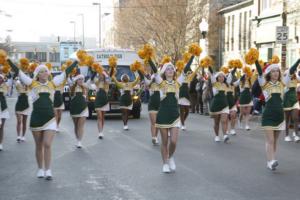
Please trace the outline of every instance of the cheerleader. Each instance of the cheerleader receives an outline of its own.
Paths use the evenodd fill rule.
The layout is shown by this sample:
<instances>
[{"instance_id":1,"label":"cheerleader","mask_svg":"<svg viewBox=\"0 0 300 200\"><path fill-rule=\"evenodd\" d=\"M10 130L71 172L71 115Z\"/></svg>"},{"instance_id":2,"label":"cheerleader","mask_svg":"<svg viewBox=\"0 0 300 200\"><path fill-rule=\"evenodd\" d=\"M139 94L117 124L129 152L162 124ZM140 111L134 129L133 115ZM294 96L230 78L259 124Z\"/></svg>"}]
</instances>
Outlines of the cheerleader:
<instances>
[{"instance_id":1,"label":"cheerleader","mask_svg":"<svg viewBox=\"0 0 300 200\"><path fill-rule=\"evenodd\" d=\"M8 92L8 86L6 82L5 81L5 75L1 73L0 76L0 101L1 105L0 120L0 151L4 150L3 149L3 145L4 129L5 121L10 118L7 105L6 99L6 95Z\"/></svg>"},{"instance_id":2,"label":"cheerleader","mask_svg":"<svg viewBox=\"0 0 300 200\"><path fill-rule=\"evenodd\" d=\"M86 119L87 116L88 118L88 109L86 101L86 97L88 89L88 87L86 83L85 85L84 78L85 80L84 75L80 74L78 69L77 68L77 73L74 78L71 78L72 82L72 85L70 89L71 94L70 109L70 114L72 118L74 126L74 130L75 136L77 140L76 146L78 149L82 148L82 144L81 142L83 137L84 131L84 127Z\"/></svg>"},{"instance_id":3,"label":"cheerleader","mask_svg":"<svg viewBox=\"0 0 300 200\"><path fill-rule=\"evenodd\" d=\"M160 145L159 144L157 136L158 134L158 130L155 126L157 115L160 105L160 90L159 86L155 81L155 74L151 74L153 75L145 76L145 82L146 84L149 88L150 94L150 98L148 104L148 108L149 116L151 124L151 128L152 144L156 146L156 145Z\"/></svg>"},{"instance_id":4,"label":"cheerleader","mask_svg":"<svg viewBox=\"0 0 300 200\"><path fill-rule=\"evenodd\" d=\"M63 82L63 83L58 86L55 87L54 100L54 110L56 122L56 129L58 133L59 131L59 127L61 120L62 112L65 108L64 107L63 96L62 96L64 89L64 88L66 81Z\"/></svg>"},{"instance_id":5,"label":"cheerleader","mask_svg":"<svg viewBox=\"0 0 300 200\"><path fill-rule=\"evenodd\" d=\"M193 55L187 64L185 69L183 73L183 82L180 87L179 90L179 99L178 103L180 108L180 112L181 128L182 130L186 130L185 123L186 120L188 116L190 107L190 103L189 86L190 82L193 80L197 73L197 69L193 72L190 67L193 61L194 57Z\"/></svg>"},{"instance_id":6,"label":"cheerleader","mask_svg":"<svg viewBox=\"0 0 300 200\"><path fill-rule=\"evenodd\" d=\"M95 105L95 109L97 113L97 118L98 134L99 132L98 137L99 139L103 139L104 135L103 130L104 126L104 122L105 112L109 111L110 110L110 106L108 100L107 94L109 90L109 83L108 76L105 72L101 71L103 72L99 73L94 72L91 79L91 84L95 84L97 92L96 96Z\"/></svg>"},{"instance_id":7,"label":"cheerleader","mask_svg":"<svg viewBox=\"0 0 300 200\"><path fill-rule=\"evenodd\" d=\"M240 90L240 95L239 104L241 115L241 119L244 119L245 121L245 130L249 131L250 129L249 122L251 110L253 105L250 88L252 87L252 80L251 82L252 77L249 77L247 73L245 73L240 79L235 82L234 81L234 86L239 86ZM241 122L240 123L241 125Z\"/></svg>"},{"instance_id":8,"label":"cheerleader","mask_svg":"<svg viewBox=\"0 0 300 200\"><path fill-rule=\"evenodd\" d=\"M127 131L128 130L129 130L128 126L127 122L128 123L129 114L132 109L133 105L132 96L133 88L138 84L140 80L139 76L136 76L136 77L135 81L131 82L129 82L130 80L129 76L127 74L123 74L121 77L121 82L118 81L115 76L115 73L113 73L112 77L112 81L115 82L116 85L118 89L120 89L121 94L120 101L120 107L122 111L122 118L124 126L123 129Z\"/></svg>"},{"instance_id":9,"label":"cheerleader","mask_svg":"<svg viewBox=\"0 0 300 200\"><path fill-rule=\"evenodd\" d=\"M27 127L27 118L29 114L30 110L30 108L28 98L28 94L29 90L28 86L24 84L16 77L15 80L15 84L18 95L17 103L16 104L15 108L15 112L17 120L17 142L24 142L25 140L25 135ZM22 130L22 134L21 136L21 132Z\"/></svg>"},{"instance_id":10,"label":"cheerleader","mask_svg":"<svg viewBox=\"0 0 300 200\"><path fill-rule=\"evenodd\" d=\"M213 73L213 71L211 67L209 67L210 77L212 83L213 89L213 97L212 101L210 105L210 114L214 119L215 142L219 142L221 141L219 135L219 124L221 123L223 135L223 140L225 143L229 141L229 137L227 134L228 119L229 113L228 101L227 100L226 93L228 86L228 84L225 79L225 75L222 71L215 73Z\"/></svg>"},{"instance_id":11,"label":"cheerleader","mask_svg":"<svg viewBox=\"0 0 300 200\"><path fill-rule=\"evenodd\" d=\"M275 157L279 135L279 133L285 129L283 102L284 84L281 80L281 75L280 68L278 64L271 64L266 68L264 76L260 65L257 60L255 63L259 75L258 79L259 83L262 88L266 103L265 108L263 112L262 119L262 127L265 131L266 144L267 164L268 169L272 170L276 170L278 163ZM284 82L288 84L291 80L290 76L291 77L295 72L300 62L300 58L296 64L292 66L289 70L289 74L284 77Z\"/></svg>"},{"instance_id":12,"label":"cheerleader","mask_svg":"<svg viewBox=\"0 0 300 200\"><path fill-rule=\"evenodd\" d=\"M298 124L299 118L298 120L299 108L299 103L297 98L297 94L296 90L298 82L299 82L300 78L298 74L295 73L291 75L291 80L287 83L285 83L285 92L283 102L284 111L285 113L286 125L285 132L286 130L286 135L284 139L287 143L292 141L292 139L289 135L289 129L291 119L293 122L294 128L294 132L295 136L293 141L298 142L300 141L300 137L298 135ZM289 71L287 70L284 74L284 76L289 76ZM300 63L295 63L298 64Z\"/></svg>"},{"instance_id":13,"label":"cheerleader","mask_svg":"<svg viewBox=\"0 0 300 200\"><path fill-rule=\"evenodd\" d=\"M168 63L164 64L159 74L157 73L157 69L153 62L149 57L149 63L155 75L155 79L156 83L160 85L160 106L157 115L155 127L160 129L161 137L161 152L163 163L163 173L175 172L176 168L175 160L174 159L174 155L176 148L179 131L180 123L180 117L178 105L179 89L181 84L184 80L184 76L182 73L180 78L176 80L176 69L172 63Z\"/></svg>"},{"instance_id":14,"label":"cheerleader","mask_svg":"<svg viewBox=\"0 0 300 200\"><path fill-rule=\"evenodd\" d=\"M77 64L77 60L60 75L54 77L52 81L49 81L50 72L47 66L43 65L39 65L34 71L33 79L28 76L8 59L7 61L12 68L14 72L18 75L21 82L26 85L30 87L32 91L33 107L30 120L30 128L32 132L35 142L36 146L36 156L37 164L39 169L37 173L37 177L41 178L45 177L47 181L52 179L52 173L50 168L51 160L51 149L52 143L56 129L55 117L54 113L53 104L53 94L55 90L55 86L60 85L65 80L67 76Z\"/></svg>"},{"instance_id":15,"label":"cheerleader","mask_svg":"<svg viewBox=\"0 0 300 200\"><path fill-rule=\"evenodd\" d=\"M228 104L229 110L229 119L230 129L228 128L229 131L227 132L231 135L236 135L235 127L236 123L237 111L235 93L235 87L232 81L234 74L236 70L234 68L227 76L227 84L228 84L226 92L226 96ZM226 74L224 71L228 71L228 68L226 67L223 72Z\"/></svg>"}]
</instances>

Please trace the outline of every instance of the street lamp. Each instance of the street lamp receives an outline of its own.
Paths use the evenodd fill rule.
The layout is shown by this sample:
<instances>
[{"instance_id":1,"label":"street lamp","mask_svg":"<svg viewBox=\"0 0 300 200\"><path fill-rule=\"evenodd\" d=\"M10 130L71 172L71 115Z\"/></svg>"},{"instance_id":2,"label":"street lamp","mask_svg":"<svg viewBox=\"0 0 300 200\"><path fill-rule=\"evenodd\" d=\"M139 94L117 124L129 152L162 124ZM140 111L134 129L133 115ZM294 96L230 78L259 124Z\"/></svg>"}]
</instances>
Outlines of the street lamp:
<instances>
[{"instance_id":1,"label":"street lamp","mask_svg":"<svg viewBox=\"0 0 300 200\"><path fill-rule=\"evenodd\" d=\"M200 46L203 48L203 52L200 56L200 60L201 59L207 55L207 46L206 37L208 30L208 24L204 18L202 18L202 20L200 24L199 25L199 29L202 35L202 39L200 39L199 44L200 42Z\"/></svg>"},{"instance_id":2,"label":"street lamp","mask_svg":"<svg viewBox=\"0 0 300 200\"><path fill-rule=\"evenodd\" d=\"M101 0L98 2L100 3L95 3L95 1L92 5L100 6L99 7L99 48L101 48L101 3L100 2Z\"/></svg>"},{"instance_id":3,"label":"street lamp","mask_svg":"<svg viewBox=\"0 0 300 200\"><path fill-rule=\"evenodd\" d=\"M206 37L206 35L208 31L208 24L204 18L202 18L202 20L200 24L199 23L199 28L203 38L204 40Z\"/></svg>"},{"instance_id":4,"label":"street lamp","mask_svg":"<svg viewBox=\"0 0 300 200\"><path fill-rule=\"evenodd\" d=\"M70 21L70 23L74 25L74 43L76 40L76 22L74 21Z\"/></svg>"},{"instance_id":5,"label":"street lamp","mask_svg":"<svg viewBox=\"0 0 300 200\"><path fill-rule=\"evenodd\" d=\"M84 30L84 14L81 13L77 15L82 17L82 46L84 50L85 45L85 41Z\"/></svg>"}]
</instances>

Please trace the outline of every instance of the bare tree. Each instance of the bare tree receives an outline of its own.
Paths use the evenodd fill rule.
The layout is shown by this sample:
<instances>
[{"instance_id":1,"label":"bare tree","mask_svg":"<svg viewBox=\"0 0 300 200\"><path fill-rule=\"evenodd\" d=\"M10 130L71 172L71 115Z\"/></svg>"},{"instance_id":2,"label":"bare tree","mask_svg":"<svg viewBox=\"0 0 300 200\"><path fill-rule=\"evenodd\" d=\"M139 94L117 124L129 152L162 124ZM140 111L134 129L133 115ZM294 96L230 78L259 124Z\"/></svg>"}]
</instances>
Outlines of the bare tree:
<instances>
[{"instance_id":1,"label":"bare tree","mask_svg":"<svg viewBox=\"0 0 300 200\"><path fill-rule=\"evenodd\" d=\"M178 60L184 51L187 44L185 39L187 22L188 17L186 16L187 0L160 0L156 1L152 0L128 0L125 5L121 5L116 12L116 22L117 44L123 48L132 48L137 49L146 43L152 43L156 50L158 58L160 58L165 54L170 55L173 61Z\"/></svg>"}]
</instances>

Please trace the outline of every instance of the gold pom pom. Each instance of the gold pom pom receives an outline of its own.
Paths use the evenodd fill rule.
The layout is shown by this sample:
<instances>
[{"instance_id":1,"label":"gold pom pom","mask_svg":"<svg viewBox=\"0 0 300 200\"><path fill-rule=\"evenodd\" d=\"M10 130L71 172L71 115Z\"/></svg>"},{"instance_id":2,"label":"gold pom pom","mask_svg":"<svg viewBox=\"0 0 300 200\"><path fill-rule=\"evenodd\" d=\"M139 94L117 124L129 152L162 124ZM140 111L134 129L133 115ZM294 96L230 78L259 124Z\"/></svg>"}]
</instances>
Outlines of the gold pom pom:
<instances>
[{"instance_id":1,"label":"gold pom pom","mask_svg":"<svg viewBox=\"0 0 300 200\"><path fill-rule=\"evenodd\" d=\"M252 77L252 72L251 67L247 66L246 65L243 69L243 73L247 75L247 77Z\"/></svg>"},{"instance_id":2,"label":"gold pom pom","mask_svg":"<svg viewBox=\"0 0 300 200\"><path fill-rule=\"evenodd\" d=\"M90 55L86 55L84 59L84 61L85 65L90 66L94 63L94 57Z\"/></svg>"},{"instance_id":3,"label":"gold pom pom","mask_svg":"<svg viewBox=\"0 0 300 200\"><path fill-rule=\"evenodd\" d=\"M68 60L65 62L66 66L67 67L68 67L74 62L72 60Z\"/></svg>"},{"instance_id":4,"label":"gold pom pom","mask_svg":"<svg viewBox=\"0 0 300 200\"><path fill-rule=\"evenodd\" d=\"M241 60L240 59L236 59L234 65L235 63L234 67L240 69L243 67L243 64Z\"/></svg>"},{"instance_id":5,"label":"gold pom pom","mask_svg":"<svg viewBox=\"0 0 300 200\"><path fill-rule=\"evenodd\" d=\"M280 61L279 57L277 55L273 55L272 58L271 63L274 64L278 64Z\"/></svg>"},{"instance_id":6,"label":"gold pom pom","mask_svg":"<svg viewBox=\"0 0 300 200\"><path fill-rule=\"evenodd\" d=\"M87 57L87 52L84 50L78 50L76 54L78 59L80 60L78 61L84 62L86 55Z\"/></svg>"},{"instance_id":7,"label":"gold pom pom","mask_svg":"<svg viewBox=\"0 0 300 200\"><path fill-rule=\"evenodd\" d=\"M145 59L149 60L150 59L154 57L154 48L149 44L145 44L143 50L145 55Z\"/></svg>"},{"instance_id":8,"label":"gold pom pom","mask_svg":"<svg viewBox=\"0 0 300 200\"><path fill-rule=\"evenodd\" d=\"M0 64L3 65L7 62L6 61L7 54L4 50L0 49Z\"/></svg>"},{"instance_id":9,"label":"gold pom pom","mask_svg":"<svg viewBox=\"0 0 300 200\"><path fill-rule=\"evenodd\" d=\"M235 63L236 62L232 59L228 61L228 66L230 69L234 68Z\"/></svg>"},{"instance_id":10,"label":"gold pom pom","mask_svg":"<svg viewBox=\"0 0 300 200\"><path fill-rule=\"evenodd\" d=\"M229 72L229 68L226 66L222 66L220 70L221 71L225 74L228 74Z\"/></svg>"},{"instance_id":11,"label":"gold pom pom","mask_svg":"<svg viewBox=\"0 0 300 200\"><path fill-rule=\"evenodd\" d=\"M108 60L109 64L109 65L111 68L115 68L117 65L117 57L113 56L110 56Z\"/></svg>"},{"instance_id":12,"label":"gold pom pom","mask_svg":"<svg viewBox=\"0 0 300 200\"><path fill-rule=\"evenodd\" d=\"M2 67L1 71L3 72L1 73L8 74L11 70L11 69L8 63L5 63Z\"/></svg>"},{"instance_id":13,"label":"gold pom pom","mask_svg":"<svg viewBox=\"0 0 300 200\"><path fill-rule=\"evenodd\" d=\"M176 63L176 68L178 72L182 72L184 68L185 63L184 62L183 60L178 60Z\"/></svg>"},{"instance_id":14,"label":"gold pom pom","mask_svg":"<svg viewBox=\"0 0 300 200\"><path fill-rule=\"evenodd\" d=\"M188 63L188 62L190 59L192 55L188 52L185 52L183 55L183 59L184 63Z\"/></svg>"},{"instance_id":15,"label":"gold pom pom","mask_svg":"<svg viewBox=\"0 0 300 200\"><path fill-rule=\"evenodd\" d=\"M137 60L132 64L130 65L130 69L132 72L136 72L136 71L141 69L142 68L142 64L138 61Z\"/></svg>"},{"instance_id":16,"label":"gold pom pom","mask_svg":"<svg viewBox=\"0 0 300 200\"><path fill-rule=\"evenodd\" d=\"M171 57L167 55L164 55L162 60L161 63L163 65L167 63L171 62Z\"/></svg>"},{"instance_id":17,"label":"gold pom pom","mask_svg":"<svg viewBox=\"0 0 300 200\"><path fill-rule=\"evenodd\" d=\"M38 65L37 63L30 63L29 68L28 66L28 71L29 73L33 73Z\"/></svg>"},{"instance_id":18,"label":"gold pom pom","mask_svg":"<svg viewBox=\"0 0 300 200\"><path fill-rule=\"evenodd\" d=\"M200 60L200 66L204 68L207 68L212 66L213 65L213 61L211 57L209 56L208 56L204 57L204 58Z\"/></svg>"},{"instance_id":19,"label":"gold pom pom","mask_svg":"<svg viewBox=\"0 0 300 200\"><path fill-rule=\"evenodd\" d=\"M103 72L103 67L98 63L94 62L91 66L91 69L95 72L99 74L102 74Z\"/></svg>"},{"instance_id":20,"label":"gold pom pom","mask_svg":"<svg viewBox=\"0 0 300 200\"><path fill-rule=\"evenodd\" d=\"M52 67L52 65L53 64L49 63L44 64L46 65L49 71L51 71Z\"/></svg>"},{"instance_id":21,"label":"gold pom pom","mask_svg":"<svg viewBox=\"0 0 300 200\"><path fill-rule=\"evenodd\" d=\"M22 71L27 71L29 66L29 60L26 58L22 58L18 61L20 62L20 66Z\"/></svg>"},{"instance_id":22,"label":"gold pom pom","mask_svg":"<svg viewBox=\"0 0 300 200\"><path fill-rule=\"evenodd\" d=\"M145 59L146 55L144 49L140 49L139 51L138 49L138 55L141 59Z\"/></svg>"},{"instance_id":23,"label":"gold pom pom","mask_svg":"<svg viewBox=\"0 0 300 200\"><path fill-rule=\"evenodd\" d=\"M246 55L245 56L245 62L250 65L254 64L255 62L256 61L257 61L259 57L259 53L257 49L253 48L250 48L250 49Z\"/></svg>"},{"instance_id":24,"label":"gold pom pom","mask_svg":"<svg viewBox=\"0 0 300 200\"><path fill-rule=\"evenodd\" d=\"M201 54L202 50L202 48L196 43L194 43L190 45L189 48L188 52L191 54L195 56L199 56Z\"/></svg>"}]
</instances>

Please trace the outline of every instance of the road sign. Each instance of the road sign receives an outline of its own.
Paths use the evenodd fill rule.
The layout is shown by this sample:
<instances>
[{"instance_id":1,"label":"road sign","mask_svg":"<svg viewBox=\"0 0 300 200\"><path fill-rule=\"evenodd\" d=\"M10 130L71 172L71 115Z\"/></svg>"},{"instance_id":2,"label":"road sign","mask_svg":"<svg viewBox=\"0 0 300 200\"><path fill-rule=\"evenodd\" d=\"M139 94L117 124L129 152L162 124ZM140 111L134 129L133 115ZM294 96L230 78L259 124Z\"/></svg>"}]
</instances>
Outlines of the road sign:
<instances>
[{"instance_id":1,"label":"road sign","mask_svg":"<svg viewBox=\"0 0 300 200\"><path fill-rule=\"evenodd\" d=\"M286 44L288 40L289 36L289 27L287 26L277 26L276 29L276 43L281 44Z\"/></svg>"}]
</instances>

